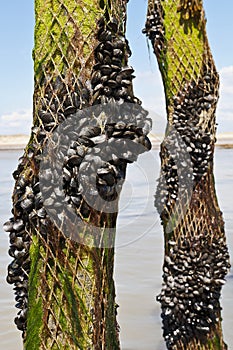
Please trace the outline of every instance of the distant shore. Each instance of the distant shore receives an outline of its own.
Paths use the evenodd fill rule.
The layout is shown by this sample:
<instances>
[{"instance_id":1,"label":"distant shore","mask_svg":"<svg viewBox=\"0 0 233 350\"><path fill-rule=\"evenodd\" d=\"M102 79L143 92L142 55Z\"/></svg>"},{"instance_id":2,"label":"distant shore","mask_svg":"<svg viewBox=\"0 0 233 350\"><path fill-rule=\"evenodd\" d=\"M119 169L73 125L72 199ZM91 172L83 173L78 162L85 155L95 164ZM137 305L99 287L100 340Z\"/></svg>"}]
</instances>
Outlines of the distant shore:
<instances>
[{"instance_id":1,"label":"distant shore","mask_svg":"<svg viewBox=\"0 0 233 350\"><path fill-rule=\"evenodd\" d=\"M27 144L29 140L29 135L17 134L15 135L0 135L0 150L11 150L24 149Z\"/></svg>"},{"instance_id":2,"label":"distant shore","mask_svg":"<svg viewBox=\"0 0 233 350\"><path fill-rule=\"evenodd\" d=\"M17 134L15 135L0 135L0 151L3 150L13 150L24 149L27 144L29 140L29 135ZM217 141L216 145L217 147L226 148L233 148L233 131L228 133L217 134ZM158 148L163 138L163 135L148 134L152 144L153 149L154 148Z\"/></svg>"},{"instance_id":3,"label":"distant shore","mask_svg":"<svg viewBox=\"0 0 233 350\"><path fill-rule=\"evenodd\" d=\"M217 147L226 148L233 148L233 133L231 132L227 132L229 133L223 133L217 134L217 140L216 145Z\"/></svg>"}]
</instances>

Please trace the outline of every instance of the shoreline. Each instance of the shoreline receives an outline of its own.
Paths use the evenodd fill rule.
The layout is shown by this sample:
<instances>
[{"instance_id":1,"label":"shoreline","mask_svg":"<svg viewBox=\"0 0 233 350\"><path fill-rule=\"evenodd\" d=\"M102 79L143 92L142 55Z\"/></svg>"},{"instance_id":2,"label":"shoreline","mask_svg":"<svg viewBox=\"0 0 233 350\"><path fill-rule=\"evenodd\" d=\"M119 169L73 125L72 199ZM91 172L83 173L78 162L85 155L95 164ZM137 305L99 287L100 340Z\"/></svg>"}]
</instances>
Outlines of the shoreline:
<instances>
[{"instance_id":1,"label":"shoreline","mask_svg":"<svg viewBox=\"0 0 233 350\"><path fill-rule=\"evenodd\" d=\"M29 135L18 134L16 135L0 135L0 151L4 151L23 150L26 146L29 140ZM233 148L233 133L229 132L230 133L218 134L217 133L217 138L216 147L221 148L230 149L228 148ZM151 142L152 146L153 149L157 149L160 148L160 144L163 139L163 135L149 134L149 138Z\"/></svg>"},{"instance_id":2,"label":"shoreline","mask_svg":"<svg viewBox=\"0 0 233 350\"><path fill-rule=\"evenodd\" d=\"M24 149L28 142L30 136L22 134L17 134L15 135L0 135L0 151L15 150L20 150Z\"/></svg>"}]
</instances>

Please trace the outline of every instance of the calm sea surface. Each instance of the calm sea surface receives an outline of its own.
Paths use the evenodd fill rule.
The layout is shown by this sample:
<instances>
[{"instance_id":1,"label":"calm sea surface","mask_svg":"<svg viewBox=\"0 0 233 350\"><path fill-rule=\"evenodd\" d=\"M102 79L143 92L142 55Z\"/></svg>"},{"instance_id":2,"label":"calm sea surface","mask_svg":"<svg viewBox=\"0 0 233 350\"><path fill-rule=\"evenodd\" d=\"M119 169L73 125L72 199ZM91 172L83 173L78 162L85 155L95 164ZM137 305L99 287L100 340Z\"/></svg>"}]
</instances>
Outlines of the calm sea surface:
<instances>
[{"instance_id":1,"label":"calm sea surface","mask_svg":"<svg viewBox=\"0 0 233 350\"><path fill-rule=\"evenodd\" d=\"M138 162L128 167L127 178L121 198L116 247L115 274L115 280L117 292L117 303L120 305L118 319L121 329L121 338L122 350L166 350L162 336L160 313L160 306L155 300L155 296L160 293L161 283L161 274L163 255L163 235L158 215L153 205L153 197L156 187L156 179L159 173L159 167L158 150L154 150L139 157ZM12 287L5 282L6 270L11 259L8 255L8 235L2 231L2 225L11 215L11 195L13 183L11 173L16 167L18 158L22 155L22 151L0 151L0 313L0 348L7 350L22 350L21 332L17 331L13 321L17 311L14 305L14 299ZM216 151L215 167L216 185L220 207L224 214L226 233L231 259L233 255L233 149L218 149ZM232 270L222 291L223 323L224 340L228 345L229 350L233 349L233 275Z\"/></svg>"}]
</instances>

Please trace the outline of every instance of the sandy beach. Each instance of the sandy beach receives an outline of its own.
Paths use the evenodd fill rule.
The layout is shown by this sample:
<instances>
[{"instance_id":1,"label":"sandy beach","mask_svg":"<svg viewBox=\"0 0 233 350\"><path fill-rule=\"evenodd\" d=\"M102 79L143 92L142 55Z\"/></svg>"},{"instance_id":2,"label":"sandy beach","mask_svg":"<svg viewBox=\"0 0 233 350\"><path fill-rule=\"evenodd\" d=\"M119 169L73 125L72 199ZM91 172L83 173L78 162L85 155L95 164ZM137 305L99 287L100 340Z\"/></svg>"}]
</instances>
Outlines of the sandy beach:
<instances>
[{"instance_id":1,"label":"sandy beach","mask_svg":"<svg viewBox=\"0 0 233 350\"><path fill-rule=\"evenodd\" d=\"M216 145L219 147L226 148L232 148L233 146L233 133L231 132L227 133L217 134L217 141Z\"/></svg>"},{"instance_id":2,"label":"sandy beach","mask_svg":"<svg viewBox=\"0 0 233 350\"><path fill-rule=\"evenodd\" d=\"M26 148L25 147L28 142L30 136L22 134L17 134L15 135L0 135L0 150L14 150ZM217 134L217 141L216 145L217 147L226 148L233 148L233 131L228 133L221 134ZM163 135L157 134L149 134L149 137L151 141L153 149L157 149L163 139Z\"/></svg>"},{"instance_id":3,"label":"sandy beach","mask_svg":"<svg viewBox=\"0 0 233 350\"><path fill-rule=\"evenodd\" d=\"M29 135L17 134L15 135L0 135L0 150L10 150L23 149L26 145L29 139Z\"/></svg>"}]
</instances>

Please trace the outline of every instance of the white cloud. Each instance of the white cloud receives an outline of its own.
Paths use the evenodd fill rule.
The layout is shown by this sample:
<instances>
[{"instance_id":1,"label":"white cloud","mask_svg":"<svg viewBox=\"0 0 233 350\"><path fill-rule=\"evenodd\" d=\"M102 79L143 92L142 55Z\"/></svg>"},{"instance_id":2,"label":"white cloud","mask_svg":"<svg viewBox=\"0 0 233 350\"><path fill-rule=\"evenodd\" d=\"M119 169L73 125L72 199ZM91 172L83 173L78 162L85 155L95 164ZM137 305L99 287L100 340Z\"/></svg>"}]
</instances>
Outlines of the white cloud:
<instances>
[{"instance_id":1,"label":"white cloud","mask_svg":"<svg viewBox=\"0 0 233 350\"><path fill-rule=\"evenodd\" d=\"M219 124L219 128L221 132L228 131L232 132L233 130L233 66L229 66L221 69L219 73L220 75L220 97L217 110L217 120Z\"/></svg>"},{"instance_id":2,"label":"white cloud","mask_svg":"<svg viewBox=\"0 0 233 350\"><path fill-rule=\"evenodd\" d=\"M6 114L0 115L0 134L29 134L31 125L32 125L32 111L31 109L27 109L25 110L17 111Z\"/></svg>"},{"instance_id":3,"label":"white cloud","mask_svg":"<svg viewBox=\"0 0 233 350\"><path fill-rule=\"evenodd\" d=\"M32 111L29 109L30 110L25 110L17 112L13 112L8 114L5 114L0 117L1 119L2 120L8 122L12 122L18 121L19 124L21 121L25 121L30 120L32 115Z\"/></svg>"},{"instance_id":4,"label":"white cloud","mask_svg":"<svg viewBox=\"0 0 233 350\"><path fill-rule=\"evenodd\" d=\"M233 96L233 66L228 66L230 67L225 67L221 69L219 73L220 73L220 93L225 94L232 94Z\"/></svg>"},{"instance_id":5,"label":"white cloud","mask_svg":"<svg viewBox=\"0 0 233 350\"><path fill-rule=\"evenodd\" d=\"M233 74L233 64L232 66L228 66L224 67L220 70L220 73L221 75L226 74Z\"/></svg>"}]
</instances>

